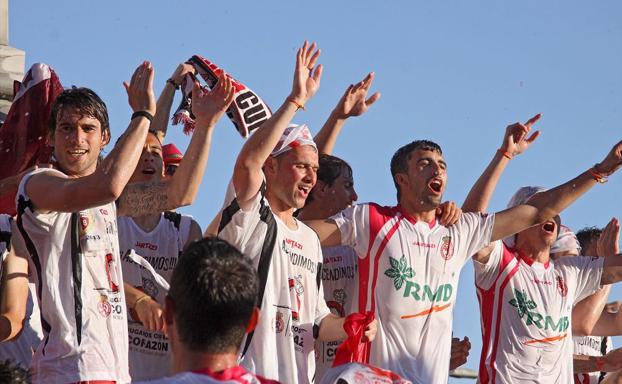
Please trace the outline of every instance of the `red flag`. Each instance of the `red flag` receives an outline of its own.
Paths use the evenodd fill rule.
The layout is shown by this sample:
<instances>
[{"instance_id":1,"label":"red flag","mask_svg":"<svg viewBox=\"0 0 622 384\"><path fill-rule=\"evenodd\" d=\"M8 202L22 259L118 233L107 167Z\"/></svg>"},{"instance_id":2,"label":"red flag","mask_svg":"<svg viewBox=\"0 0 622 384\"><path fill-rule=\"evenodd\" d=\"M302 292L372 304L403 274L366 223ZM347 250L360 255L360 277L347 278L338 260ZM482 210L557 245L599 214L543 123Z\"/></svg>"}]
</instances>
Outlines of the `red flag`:
<instances>
[{"instance_id":1,"label":"red flag","mask_svg":"<svg viewBox=\"0 0 622 384\"><path fill-rule=\"evenodd\" d=\"M374 314L370 312L364 313L353 313L346 317L343 327L348 336L338 347L333 363L333 367L352 362L367 363L369 358L368 353L369 342L364 342L363 339L365 329L374 319Z\"/></svg>"},{"instance_id":2,"label":"red flag","mask_svg":"<svg viewBox=\"0 0 622 384\"><path fill-rule=\"evenodd\" d=\"M62 92L63 88L55 72L46 64L36 63L29 70L15 92L14 99L5 121L0 130L0 180L16 175L30 167L38 164L51 162L52 149L47 145L48 127L48 121L52 104L57 96ZM0 196L0 213L15 214L15 199L16 189Z\"/></svg>"}]
</instances>

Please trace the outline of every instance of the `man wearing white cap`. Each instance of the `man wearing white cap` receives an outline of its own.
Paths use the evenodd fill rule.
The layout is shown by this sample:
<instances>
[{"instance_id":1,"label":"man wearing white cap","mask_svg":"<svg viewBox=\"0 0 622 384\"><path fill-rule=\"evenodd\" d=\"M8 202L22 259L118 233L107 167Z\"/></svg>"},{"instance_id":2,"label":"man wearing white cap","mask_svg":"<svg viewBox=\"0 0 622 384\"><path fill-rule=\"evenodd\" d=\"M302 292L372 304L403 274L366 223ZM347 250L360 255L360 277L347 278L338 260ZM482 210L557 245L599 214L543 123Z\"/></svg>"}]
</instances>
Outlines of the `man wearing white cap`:
<instances>
[{"instance_id":1,"label":"man wearing white cap","mask_svg":"<svg viewBox=\"0 0 622 384\"><path fill-rule=\"evenodd\" d=\"M295 210L303 207L309 193L315 184L318 165L317 149L307 126L288 125L294 115L315 93L319 87L322 67L314 68L320 52L306 43L298 50L292 92L279 109L246 142L236 161L232 182L226 196L225 205L219 217L218 235L231 243L252 259L257 269L260 281L258 303L261 313L256 330L248 334L241 348L241 364L253 373L285 383L313 383L315 372L314 339L329 340L344 339L346 335L343 329L343 319L331 314L324 300L321 278L322 254L317 234L293 216ZM374 327L373 323L365 334L373 338Z\"/></svg>"}]
</instances>

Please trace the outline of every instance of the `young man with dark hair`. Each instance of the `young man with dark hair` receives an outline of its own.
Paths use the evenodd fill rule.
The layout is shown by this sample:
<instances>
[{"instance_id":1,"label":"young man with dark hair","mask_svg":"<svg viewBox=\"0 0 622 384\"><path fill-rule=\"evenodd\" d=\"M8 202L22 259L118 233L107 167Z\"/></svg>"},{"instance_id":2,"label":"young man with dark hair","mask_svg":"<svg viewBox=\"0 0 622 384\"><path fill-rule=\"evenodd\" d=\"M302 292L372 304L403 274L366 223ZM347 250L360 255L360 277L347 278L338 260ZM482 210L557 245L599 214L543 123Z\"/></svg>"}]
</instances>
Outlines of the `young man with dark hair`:
<instances>
[{"instance_id":1,"label":"young man with dark hair","mask_svg":"<svg viewBox=\"0 0 622 384\"><path fill-rule=\"evenodd\" d=\"M597 248L596 250L597 243L603 231L601 228L595 227L586 227L576 232L576 237L578 241L581 248L579 251L581 254L588 255L597 255Z\"/></svg>"},{"instance_id":2,"label":"young man with dark hair","mask_svg":"<svg viewBox=\"0 0 622 384\"><path fill-rule=\"evenodd\" d=\"M110 133L105 105L90 90L67 90L58 97L58 105L53 108L55 118L50 134L58 169L37 169L23 178L19 186L17 227L24 240L27 251L15 255L12 261L15 270L27 276L29 265L35 279L45 338L34 355L32 369L34 383L70 383L86 381L117 382L129 382L127 357L128 349L127 317L118 243L117 215L143 216L190 204L196 195L208 157L210 125L214 123L215 117L223 114L224 99L215 105L209 105L211 93L202 91L196 84L194 92L200 108L194 110L201 127L193 135L191 145L194 162L183 164L172 179L126 185L135 169L146 141L150 121L155 113L155 101L152 90L153 68L148 61L138 67L129 83L124 83L133 113L130 125L107 157L100 161L100 153L110 140ZM12 337L19 329L0 329L2 339ZM129 307L135 306L137 302L128 302ZM27 284L27 279L22 279L20 284Z\"/></svg>"},{"instance_id":3,"label":"young man with dark hair","mask_svg":"<svg viewBox=\"0 0 622 384\"><path fill-rule=\"evenodd\" d=\"M239 383L246 384L277 383L252 374L237 364L238 350L246 333L253 329L258 317L257 300L259 284L256 272L249 259L225 241L215 238L205 238L192 243L184 252L172 275L170 290L166 298L165 309L165 319L173 351L175 376L148 382L156 384L175 383Z\"/></svg>"},{"instance_id":4,"label":"young man with dark hair","mask_svg":"<svg viewBox=\"0 0 622 384\"><path fill-rule=\"evenodd\" d=\"M392 174L399 198L397 207L383 207L376 204L364 204L354 206L328 220L308 222L317 232L324 246L343 244L353 246L362 259L358 262L362 288L359 292L359 311L373 310L380 321L378 336L371 346L370 362L374 365L390 370L417 383L446 383L450 356L452 311L460 271L467 260L489 243L551 219L594 185L616 171L622 164L622 143L615 146L604 161L565 184L539 195L525 204L494 214L467 213L462 215L456 224L450 227L439 225L435 218L447 181L447 165L438 145L425 141L415 141L397 150L391 162ZM498 157L511 158L511 154L501 150ZM477 257L477 261L486 264L488 257ZM530 128L537 118L526 123L525 129Z\"/></svg>"}]
</instances>

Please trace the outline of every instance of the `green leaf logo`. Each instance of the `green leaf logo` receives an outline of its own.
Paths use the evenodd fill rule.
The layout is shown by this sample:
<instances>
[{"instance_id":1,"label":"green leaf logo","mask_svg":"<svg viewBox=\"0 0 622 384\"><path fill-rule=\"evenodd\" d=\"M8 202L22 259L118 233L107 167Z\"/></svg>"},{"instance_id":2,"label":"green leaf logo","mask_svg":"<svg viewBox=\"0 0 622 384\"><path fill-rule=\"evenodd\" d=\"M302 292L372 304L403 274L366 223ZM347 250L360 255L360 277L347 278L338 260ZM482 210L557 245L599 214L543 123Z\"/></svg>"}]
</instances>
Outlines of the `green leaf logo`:
<instances>
[{"instance_id":1,"label":"green leaf logo","mask_svg":"<svg viewBox=\"0 0 622 384\"><path fill-rule=\"evenodd\" d=\"M406 280L414 277L415 273L414 270L407 264L404 254L399 260L389 257L389 260L391 267L384 272L385 275L393 280L394 286L396 290L400 290Z\"/></svg>"},{"instance_id":2,"label":"green leaf logo","mask_svg":"<svg viewBox=\"0 0 622 384\"><path fill-rule=\"evenodd\" d=\"M531 310L537 308L535 302L528 297L525 291L520 291L515 289L515 299L510 300L509 304L517 308L518 315L522 318L526 314Z\"/></svg>"}]
</instances>

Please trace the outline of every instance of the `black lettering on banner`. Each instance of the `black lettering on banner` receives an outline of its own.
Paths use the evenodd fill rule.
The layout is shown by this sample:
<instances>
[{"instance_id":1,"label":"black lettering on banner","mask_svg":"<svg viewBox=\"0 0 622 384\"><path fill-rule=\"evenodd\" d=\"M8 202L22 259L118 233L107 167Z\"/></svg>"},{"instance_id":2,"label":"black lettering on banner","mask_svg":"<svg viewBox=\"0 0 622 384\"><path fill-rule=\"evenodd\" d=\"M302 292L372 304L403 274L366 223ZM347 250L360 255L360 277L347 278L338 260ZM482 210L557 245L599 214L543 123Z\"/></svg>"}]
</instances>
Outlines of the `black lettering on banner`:
<instances>
[{"instance_id":1,"label":"black lettering on banner","mask_svg":"<svg viewBox=\"0 0 622 384\"><path fill-rule=\"evenodd\" d=\"M242 93L237 97L235 102L237 103L240 108L245 109L249 108L252 104L253 106L258 103L258 99L252 92L248 91L243 93ZM250 99L250 104L245 100Z\"/></svg>"},{"instance_id":2,"label":"black lettering on banner","mask_svg":"<svg viewBox=\"0 0 622 384\"><path fill-rule=\"evenodd\" d=\"M258 105L244 112L244 119L247 124L251 124L256 122L265 120L267 117L267 115L265 111L261 105Z\"/></svg>"}]
</instances>

